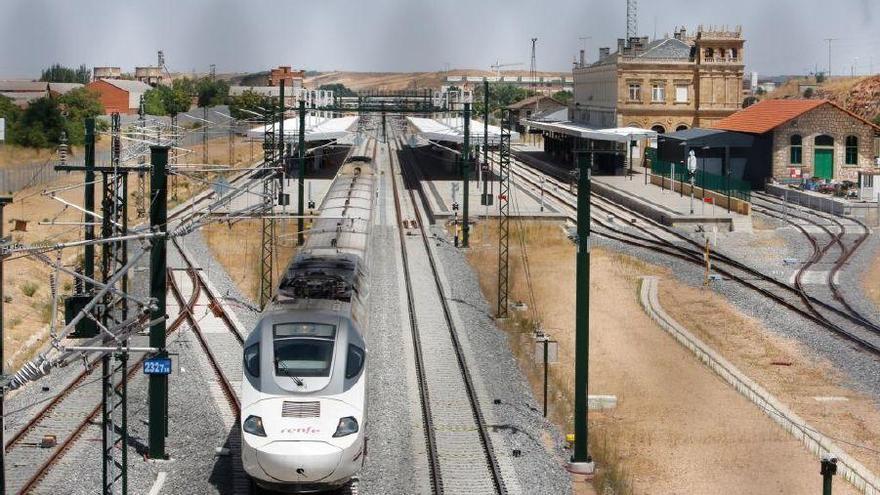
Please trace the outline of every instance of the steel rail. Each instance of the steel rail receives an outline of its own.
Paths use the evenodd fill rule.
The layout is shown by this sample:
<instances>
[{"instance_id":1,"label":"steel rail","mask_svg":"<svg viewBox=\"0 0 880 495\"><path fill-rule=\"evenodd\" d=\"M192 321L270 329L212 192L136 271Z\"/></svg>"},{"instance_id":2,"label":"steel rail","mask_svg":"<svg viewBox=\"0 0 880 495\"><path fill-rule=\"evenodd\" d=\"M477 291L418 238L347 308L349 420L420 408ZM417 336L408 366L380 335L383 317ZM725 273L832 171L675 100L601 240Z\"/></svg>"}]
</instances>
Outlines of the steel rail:
<instances>
[{"instance_id":1,"label":"steel rail","mask_svg":"<svg viewBox=\"0 0 880 495\"><path fill-rule=\"evenodd\" d=\"M410 201L413 207L420 234L432 273L435 286L453 345L458 365L462 375L476 425L486 457L487 464L491 473L493 483L497 492L501 494L507 493L500 467L493 449L487 426L480 405L471 374L466 361L456 327L445 295L434 255L430 247L430 243L422 216L418 207L413 187L408 189ZM416 179L409 174L410 168L402 159L399 163L402 178ZM389 158L392 162L391 153L392 148L389 141L388 146ZM399 194L396 186L394 194ZM398 148L403 148L398 142Z\"/></svg>"}]
</instances>

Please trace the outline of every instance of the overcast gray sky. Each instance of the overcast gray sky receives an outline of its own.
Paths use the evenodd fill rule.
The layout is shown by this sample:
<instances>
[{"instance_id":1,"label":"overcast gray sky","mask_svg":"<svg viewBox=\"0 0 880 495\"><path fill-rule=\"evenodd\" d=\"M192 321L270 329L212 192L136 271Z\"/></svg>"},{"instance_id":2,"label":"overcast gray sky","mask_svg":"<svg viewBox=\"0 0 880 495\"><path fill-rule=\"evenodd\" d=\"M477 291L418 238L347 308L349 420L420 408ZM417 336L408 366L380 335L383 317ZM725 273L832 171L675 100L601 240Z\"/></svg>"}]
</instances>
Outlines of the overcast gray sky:
<instances>
[{"instance_id":1,"label":"overcast gray sky","mask_svg":"<svg viewBox=\"0 0 880 495\"><path fill-rule=\"evenodd\" d=\"M0 77L36 77L50 63L123 66L123 70L154 63L157 49L164 49L170 71L207 71L210 63L216 64L218 72L256 71L280 64L315 70L396 71L441 70L446 62L453 68L486 68L496 61L530 63L530 37L538 37L537 64L540 70L570 70L572 58L583 44L579 37L592 36L586 43L590 60L594 58L599 46L612 46L625 32L625 0L557 0L553 1L483 0L124 0L0 0ZM821 71L829 65L826 38L839 38L832 46L833 73L848 73L855 63L859 72L880 71L880 0L641 0L639 7L639 32L651 36L670 32L678 25L742 25L746 36L746 68L767 75L803 73L817 65Z\"/></svg>"}]
</instances>

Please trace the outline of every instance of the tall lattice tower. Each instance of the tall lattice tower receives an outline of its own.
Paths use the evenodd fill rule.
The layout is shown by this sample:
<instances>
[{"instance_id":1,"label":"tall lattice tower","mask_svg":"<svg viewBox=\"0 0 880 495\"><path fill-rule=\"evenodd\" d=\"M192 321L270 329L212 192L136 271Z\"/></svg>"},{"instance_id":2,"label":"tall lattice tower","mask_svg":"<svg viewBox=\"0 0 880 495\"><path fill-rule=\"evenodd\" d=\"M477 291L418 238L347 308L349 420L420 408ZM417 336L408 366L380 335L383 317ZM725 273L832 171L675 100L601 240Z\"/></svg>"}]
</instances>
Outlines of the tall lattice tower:
<instances>
[{"instance_id":1,"label":"tall lattice tower","mask_svg":"<svg viewBox=\"0 0 880 495\"><path fill-rule=\"evenodd\" d=\"M531 38L531 57L529 77L530 77L530 89L533 95L537 93L537 81L538 83L536 64L536 44L537 38ZM539 100L535 102L537 106ZM536 112L539 110L536 106Z\"/></svg>"},{"instance_id":2,"label":"tall lattice tower","mask_svg":"<svg viewBox=\"0 0 880 495\"><path fill-rule=\"evenodd\" d=\"M637 0L627 0L627 15L626 17L627 21L626 32L627 44L630 39L638 36L638 30L637 21L638 17L637 8Z\"/></svg>"}]
</instances>

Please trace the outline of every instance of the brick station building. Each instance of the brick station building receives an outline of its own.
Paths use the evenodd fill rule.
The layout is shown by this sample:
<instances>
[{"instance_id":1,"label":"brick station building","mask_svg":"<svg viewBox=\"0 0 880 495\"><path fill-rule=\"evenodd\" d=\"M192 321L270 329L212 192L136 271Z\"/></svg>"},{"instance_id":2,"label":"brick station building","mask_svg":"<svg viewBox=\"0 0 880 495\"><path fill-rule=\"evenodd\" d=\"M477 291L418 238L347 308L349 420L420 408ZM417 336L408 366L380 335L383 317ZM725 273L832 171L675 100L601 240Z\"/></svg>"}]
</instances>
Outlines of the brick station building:
<instances>
[{"instance_id":1,"label":"brick station building","mask_svg":"<svg viewBox=\"0 0 880 495\"><path fill-rule=\"evenodd\" d=\"M857 180L859 172L878 174L877 157L880 152L880 127L828 100L787 99L783 100L764 100L715 123L712 128L755 135L755 151L761 151L750 162L749 167L760 167L765 175L778 179L797 179L811 177L834 180Z\"/></svg>"}]
</instances>

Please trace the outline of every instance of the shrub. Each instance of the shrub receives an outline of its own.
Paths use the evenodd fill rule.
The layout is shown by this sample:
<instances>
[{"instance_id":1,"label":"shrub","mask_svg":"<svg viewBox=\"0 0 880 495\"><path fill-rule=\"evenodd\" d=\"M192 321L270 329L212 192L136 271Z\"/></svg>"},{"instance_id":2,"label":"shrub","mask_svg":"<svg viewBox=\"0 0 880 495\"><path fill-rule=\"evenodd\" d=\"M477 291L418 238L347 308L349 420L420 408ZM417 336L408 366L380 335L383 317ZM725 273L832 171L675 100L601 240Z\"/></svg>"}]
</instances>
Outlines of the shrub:
<instances>
[{"instance_id":1,"label":"shrub","mask_svg":"<svg viewBox=\"0 0 880 495\"><path fill-rule=\"evenodd\" d=\"M24 295L28 297L33 297L39 287L36 283L32 282L26 282L21 285L21 289Z\"/></svg>"}]
</instances>

